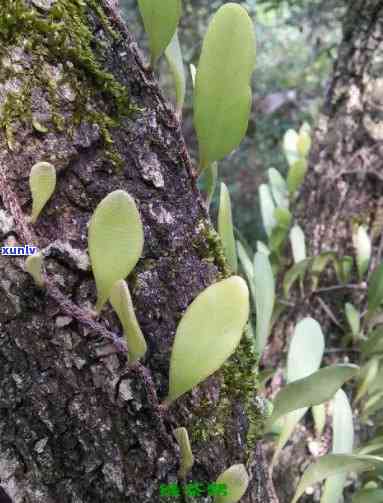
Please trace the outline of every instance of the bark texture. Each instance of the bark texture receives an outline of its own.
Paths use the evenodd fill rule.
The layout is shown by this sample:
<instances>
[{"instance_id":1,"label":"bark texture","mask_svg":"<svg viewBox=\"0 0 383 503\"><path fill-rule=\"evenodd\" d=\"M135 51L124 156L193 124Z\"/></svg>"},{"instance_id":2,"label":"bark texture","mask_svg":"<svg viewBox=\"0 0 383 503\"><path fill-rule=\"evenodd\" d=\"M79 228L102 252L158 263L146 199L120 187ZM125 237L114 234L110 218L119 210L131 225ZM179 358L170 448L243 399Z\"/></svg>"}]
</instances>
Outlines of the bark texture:
<instances>
[{"instance_id":1,"label":"bark texture","mask_svg":"<svg viewBox=\"0 0 383 503\"><path fill-rule=\"evenodd\" d=\"M170 434L174 427L185 426L190 432L196 462L189 479L208 484L233 463L246 462L252 481L243 503L271 501L261 463L255 466L253 451L246 452L250 419L245 413L243 384L253 400L254 389L253 356L245 341L226 369L176 403L164 416L157 404L167 393L169 355L176 327L184 310L201 290L228 273L220 245L195 184L195 179L177 120L160 93L152 72L144 67L132 37L109 4L91 0L0 0L0 188L0 242L36 245L44 253L49 288L39 290L23 269L23 259L0 256L0 485L14 503L61 503L112 502L147 503L160 500L160 483L177 482L178 449ZM127 368L126 359L106 337L111 334L120 335L121 329L115 314L107 307L99 320L92 320L88 310L94 306L96 292L87 254L87 223L100 200L113 190L126 189L137 201L145 229L144 253L129 281L135 309L149 347L143 367ZM28 221L32 203L27 180L33 163L48 160L57 168L57 189L34 227ZM193 501L183 496L160 501ZM205 495L197 500L208 503L213 499Z\"/></svg>"}]
</instances>

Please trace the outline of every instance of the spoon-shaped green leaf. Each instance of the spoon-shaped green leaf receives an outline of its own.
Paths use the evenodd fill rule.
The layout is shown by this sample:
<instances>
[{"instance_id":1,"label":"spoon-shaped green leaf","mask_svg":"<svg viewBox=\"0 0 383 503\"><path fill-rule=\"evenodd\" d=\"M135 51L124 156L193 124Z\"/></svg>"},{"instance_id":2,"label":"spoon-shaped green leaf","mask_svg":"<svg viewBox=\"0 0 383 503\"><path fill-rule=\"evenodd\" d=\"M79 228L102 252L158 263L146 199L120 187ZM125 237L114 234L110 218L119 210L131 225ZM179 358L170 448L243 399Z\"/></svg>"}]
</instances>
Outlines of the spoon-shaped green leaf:
<instances>
[{"instance_id":1,"label":"spoon-shaped green leaf","mask_svg":"<svg viewBox=\"0 0 383 503\"><path fill-rule=\"evenodd\" d=\"M178 32L176 31L169 45L165 51L165 55L170 67L175 82L176 94L177 111L180 117L182 114L182 110L184 102L186 89L186 78L182 54L178 34Z\"/></svg>"},{"instance_id":2,"label":"spoon-shaped green leaf","mask_svg":"<svg viewBox=\"0 0 383 503\"><path fill-rule=\"evenodd\" d=\"M89 253L96 283L98 296L96 309L99 313L110 295L112 288L116 282L127 277L135 266L142 253L144 239L142 222L134 200L126 191L118 190L105 197L100 203L93 214L89 227L88 236Z\"/></svg>"},{"instance_id":3,"label":"spoon-shaped green leaf","mask_svg":"<svg viewBox=\"0 0 383 503\"><path fill-rule=\"evenodd\" d=\"M185 427L181 427L172 431L175 437L180 448L181 454L181 462L179 472L179 476L182 478L186 478L186 476L191 469L194 463L194 459L191 448L188 432Z\"/></svg>"},{"instance_id":4,"label":"spoon-shaped green leaf","mask_svg":"<svg viewBox=\"0 0 383 503\"><path fill-rule=\"evenodd\" d=\"M230 195L225 183L221 183L221 191L220 204L218 218L218 231L221 238L225 255L228 262L233 272L236 273L238 266L238 261L235 242L232 215Z\"/></svg>"},{"instance_id":5,"label":"spoon-shaped green leaf","mask_svg":"<svg viewBox=\"0 0 383 503\"><path fill-rule=\"evenodd\" d=\"M149 43L151 55L151 64L153 66L168 46L176 30L181 14L182 7L181 0L138 0L138 4L146 32L149 38Z\"/></svg>"},{"instance_id":6,"label":"spoon-shaped green leaf","mask_svg":"<svg viewBox=\"0 0 383 503\"><path fill-rule=\"evenodd\" d=\"M243 138L247 129L252 99L251 94L250 79L255 66L255 34L253 24L246 10L238 4L228 3L221 7L212 19L205 37L196 76L194 95L194 122L197 133L199 145L201 171L215 161L219 161L239 145Z\"/></svg>"},{"instance_id":7,"label":"spoon-shaped green leaf","mask_svg":"<svg viewBox=\"0 0 383 503\"><path fill-rule=\"evenodd\" d=\"M221 484L226 486L227 490L227 495L223 496L219 496L214 499L215 503L235 503L239 502L242 497L245 493L247 489L249 482L249 478L245 466L241 464L237 464L232 466L220 475L217 480L215 484Z\"/></svg>"},{"instance_id":8,"label":"spoon-shaped green leaf","mask_svg":"<svg viewBox=\"0 0 383 503\"><path fill-rule=\"evenodd\" d=\"M43 262L43 256L40 252L27 258L25 264L25 269L33 278L37 286L41 288L44 286L44 281L42 272Z\"/></svg>"},{"instance_id":9,"label":"spoon-shaped green leaf","mask_svg":"<svg viewBox=\"0 0 383 503\"><path fill-rule=\"evenodd\" d=\"M31 222L35 224L42 210L54 192L56 185L56 171L53 165L47 162L39 162L32 167L29 180L30 188L32 195L32 209Z\"/></svg>"},{"instance_id":10,"label":"spoon-shaped green leaf","mask_svg":"<svg viewBox=\"0 0 383 503\"><path fill-rule=\"evenodd\" d=\"M128 350L129 363L133 363L144 356L147 350L147 345L136 317L131 297L128 286L124 280L118 280L112 289L110 297L109 299L120 320L124 330L124 334L127 342Z\"/></svg>"},{"instance_id":11,"label":"spoon-shaped green leaf","mask_svg":"<svg viewBox=\"0 0 383 503\"><path fill-rule=\"evenodd\" d=\"M171 402L190 390L219 369L237 348L249 316L249 292L245 281L236 275L212 285L200 293L187 309L178 326L172 350L170 366L169 394L166 401Z\"/></svg>"}]
</instances>

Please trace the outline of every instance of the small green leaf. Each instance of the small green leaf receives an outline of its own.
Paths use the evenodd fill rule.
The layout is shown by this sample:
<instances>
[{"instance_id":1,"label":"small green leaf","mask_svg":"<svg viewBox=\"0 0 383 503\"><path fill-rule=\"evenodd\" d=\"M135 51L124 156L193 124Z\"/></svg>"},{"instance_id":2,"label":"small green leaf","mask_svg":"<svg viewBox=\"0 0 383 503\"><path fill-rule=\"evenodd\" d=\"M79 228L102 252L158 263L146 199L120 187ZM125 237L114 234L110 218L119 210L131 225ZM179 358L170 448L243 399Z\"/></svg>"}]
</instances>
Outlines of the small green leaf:
<instances>
[{"instance_id":1,"label":"small green leaf","mask_svg":"<svg viewBox=\"0 0 383 503\"><path fill-rule=\"evenodd\" d=\"M320 437L322 434L326 424L326 409L325 404L318 404L320 405L313 406L311 410L313 416L315 427L315 429L317 437Z\"/></svg>"},{"instance_id":2,"label":"small green leaf","mask_svg":"<svg viewBox=\"0 0 383 503\"><path fill-rule=\"evenodd\" d=\"M128 286L124 280L118 280L112 288L109 300L113 308L117 314L123 327L125 337L127 342L128 350L129 363L133 363L135 362L144 356L147 350L147 345L136 317L133 304Z\"/></svg>"},{"instance_id":3,"label":"small green leaf","mask_svg":"<svg viewBox=\"0 0 383 503\"><path fill-rule=\"evenodd\" d=\"M44 134L48 132L48 128L35 119L32 120L32 125L35 130L40 133L44 133Z\"/></svg>"},{"instance_id":4,"label":"small green leaf","mask_svg":"<svg viewBox=\"0 0 383 503\"><path fill-rule=\"evenodd\" d=\"M301 186L304 180L308 167L307 161L304 159L299 159L294 162L290 167L287 178L287 184L289 192L292 196Z\"/></svg>"},{"instance_id":5,"label":"small green leaf","mask_svg":"<svg viewBox=\"0 0 383 503\"><path fill-rule=\"evenodd\" d=\"M199 294L187 309L178 326L172 350L170 365L169 390L167 401L171 402L190 390L218 370L237 348L247 322L249 314L249 292L245 281L236 275L212 285Z\"/></svg>"},{"instance_id":6,"label":"small green leaf","mask_svg":"<svg viewBox=\"0 0 383 503\"><path fill-rule=\"evenodd\" d=\"M229 191L224 183L221 183L221 191L220 204L218 218L218 232L221 238L225 256L233 272L236 273L238 268L238 260L236 250L232 217L231 204Z\"/></svg>"},{"instance_id":7,"label":"small green leaf","mask_svg":"<svg viewBox=\"0 0 383 503\"><path fill-rule=\"evenodd\" d=\"M260 356L263 352L270 332L272 315L275 301L275 281L268 256L261 252L257 252L254 258L254 280L256 307L256 343L255 341L256 350Z\"/></svg>"},{"instance_id":8,"label":"small green leaf","mask_svg":"<svg viewBox=\"0 0 383 503\"><path fill-rule=\"evenodd\" d=\"M372 441L365 445L354 451L355 454L359 454L364 455L369 454L374 452L376 453L382 451L383 451L383 435L374 438Z\"/></svg>"},{"instance_id":9,"label":"small green leaf","mask_svg":"<svg viewBox=\"0 0 383 503\"><path fill-rule=\"evenodd\" d=\"M347 283L351 278L354 261L352 257L348 256L345 256L340 259L335 261L334 260L334 265L336 272L338 280L342 283Z\"/></svg>"},{"instance_id":10,"label":"small green leaf","mask_svg":"<svg viewBox=\"0 0 383 503\"><path fill-rule=\"evenodd\" d=\"M297 151L300 157L306 158L308 155L310 151L311 147L311 139L310 134L306 131L301 129L298 139L297 144Z\"/></svg>"},{"instance_id":11,"label":"small green leaf","mask_svg":"<svg viewBox=\"0 0 383 503\"><path fill-rule=\"evenodd\" d=\"M361 348L362 353L366 356L383 352L383 327L374 330L368 334L368 339L362 343Z\"/></svg>"},{"instance_id":12,"label":"small green leaf","mask_svg":"<svg viewBox=\"0 0 383 503\"><path fill-rule=\"evenodd\" d=\"M347 397L343 390L339 389L334 398L333 403L333 454L351 454L353 450L354 439L353 414ZM342 498L343 490L346 480L346 474L337 474L330 477L326 480L321 500L321 503L339 503Z\"/></svg>"},{"instance_id":13,"label":"small green leaf","mask_svg":"<svg viewBox=\"0 0 383 503\"><path fill-rule=\"evenodd\" d=\"M358 337L360 332L360 314L358 310L350 303L346 303L345 308L345 312L347 321L351 330L352 334L354 338Z\"/></svg>"},{"instance_id":14,"label":"small green leaf","mask_svg":"<svg viewBox=\"0 0 383 503\"><path fill-rule=\"evenodd\" d=\"M175 32L181 15L182 5L180 0L151 0L138 0L138 4L146 32L149 38L149 43L151 55L151 64L154 65L170 43Z\"/></svg>"},{"instance_id":15,"label":"small green leaf","mask_svg":"<svg viewBox=\"0 0 383 503\"><path fill-rule=\"evenodd\" d=\"M176 95L177 111L180 117L181 116L185 98L186 88L186 78L182 54L180 45L179 41L178 32L176 31L169 45L165 51L165 55L171 70L175 83L176 91Z\"/></svg>"},{"instance_id":16,"label":"small green leaf","mask_svg":"<svg viewBox=\"0 0 383 503\"><path fill-rule=\"evenodd\" d=\"M224 496L219 496L215 497L215 503L235 503L239 502L242 497L245 493L247 489L249 482L249 478L245 466L241 464L237 464L232 466L224 472L219 476L216 482L218 484L222 484L226 486L228 495Z\"/></svg>"},{"instance_id":17,"label":"small green leaf","mask_svg":"<svg viewBox=\"0 0 383 503\"><path fill-rule=\"evenodd\" d=\"M305 274L307 270L312 262L312 258L308 258L296 264L287 271L284 277L283 282L283 286L284 294L285 298L288 298L289 292L291 288L297 279L303 280Z\"/></svg>"},{"instance_id":18,"label":"small green leaf","mask_svg":"<svg viewBox=\"0 0 383 503\"><path fill-rule=\"evenodd\" d=\"M379 365L380 363L379 358L375 357L369 360L361 369L361 378L360 383L358 386L357 393L355 399L355 404L357 403L368 393L372 383L373 383L377 376L379 371Z\"/></svg>"},{"instance_id":19,"label":"small green leaf","mask_svg":"<svg viewBox=\"0 0 383 503\"><path fill-rule=\"evenodd\" d=\"M207 200L208 206L210 206L216 189L218 176L218 163L214 162L205 169L201 174L199 178L202 182L202 184L207 195Z\"/></svg>"},{"instance_id":20,"label":"small green leaf","mask_svg":"<svg viewBox=\"0 0 383 503\"><path fill-rule=\"evenodd\" d=\"M348 380L356 376L359 371L359 367L352 365L335 365L321 369L307 377L293 382L287 385L279 391L274 400L274 411L269 423L275 422L282 416L294 410L319 404L331 399L339 388Z\"/></svg>"},{"instance_id":21,"label":"small green leaf","mask_svg":"<svg viewBox=\"0 0 383 503\"><path fill-rule=\"evenodd\" d=\"M276 221L278 226L288 229L290 227L292 220L292 216L289 210L287 209L281 208L279 207L275 209L274 214L274 218Z\"/></svg>"},{"instance_id":22,"label":"small green leaf","mask_svg":"<svg viewBox=\"0 0 383 503\"><path fill-rule=\"evenodd\" d=\"M191 448L188 432L185 427L181 427L172 431L175 437L180 448L181 459L180 468L178 474L180 478L186 478L187 474L191 469L194 463L194 459Z\"/></svg>"},{"instance_id":23,"label":"small green leaf","mask_svg":"<svg viewBox=\"0 0 383 503\"><path fill-rule=\"evenodd\" d=\"M313 285L312 289L315 290L318 286L320 274L321 274L330 262L335 262L337 259L335 252L325 252L313 258L312 267L311 265L312 281Z\"/></svg>"},{"instance_id":24,"label":"small green leaf","mask_svg":"<svg viewBox=\"0 0 383 503\"><path fill-rule=\"evenodd\" d=\"M292 250L292 252L295 264L302 262L306 259L306 252L305 237L303 231L299 225L295 225L290 232L290 239Z\"/></svg>"},{"instance_id":25,"label":"small green leaf","mask_svg":"<svg viewBox=\"0 0 383 503\"><path fill-rule=\"evenodd\" d=\"M380 305L383 299L383 263L381 263L374 271L371 275L368 286L368 309L370 313L376 310Z\"/></svg>"},{"instance_id":26,"label":"small green leaf","mask_svg":"<svg viewBox=\"0 0 383 503\"><path fill-rule=\"evenodd\" d=\"M303 494L307 488L324 479L333 475L344 474L351 472L360 472L373 470L378 461L366 456L366 457L361 456L338 454L329 454L321 457L306 470L299 484L294 497L291 503L296 503Z\"/></svg>"},{"instance_id":27,"label":"small green leaf","mask_svg":"<svg viewBox=\"0 0 383 503\"><path fill-rule=\"evenodd\" d=\"M32 195L32 209L31 222L35 224L42 210L54 192L56 185L56 170L52 164L45 162L39 162L32 167L29 180L30 188Z\"/></svg>"},{"instance_id":28,"label":"small green leaf","mask_svg":"<svg viewBox=\"0 0 383 503\"><path fill-rule=\"evenodd\" d=\"M288 190L287 185L285 180L279 172L279 171L274 168L268 170L269 183L271 190L271 192L275 202L275 205L280 208L288 209L289 205Z\"/></svg>"},{"instance_id":29,"label":"small green leaf","mask_svg":"<svg viewBox=\"0 0 383 503\"><path fill-rule=\"evenodd\" d=\"M202 52L197 70L194 94L194 122L198 137L201 171L213 162L221 160L240 144L246 132L251 108L252 99L250 81L255 65L255 33L252 21L244 8L237 4L227 3L220 8L214 16L210 24L203 43Z\"/></svg>"},{"instance_id":30,"label":"small green leaf","mask_svg":"<svg viewBox=\"0 0 383 503\"><path fill-rule=\"evenodd\" d=\"M292 129L286 130L283 140L283 147L285 155L289 165L291 166L301 158L298 152L298 141L299 137L296 131Z\"/></svg>"},{"instance_id":31,"label":"small green leaf","mask_svg":"<svg viewBox=\"0 0 383 503\"><path fill-rule=\"evenodd\" d=\"M99 313L112 292L112 288L116 282L127 277L134 268L142 253L144 240L143 228L140 216L133 198L126 191L116 190L103 199L95 210L90 223L88 233L88 245L92 268L96 283L98 296L96 309Z\"/></svg>"},{"instance_id":32,"label":"small green leaf","mask_svg":"<svg viewBox=\"0 0 383 503\"><path fill-rule=\"evenodd\" d=\"M44 281L42 269L43 269L43 256L41 253L37 253L28 257L25 262L25 269L33 278L37 286L41 288L44 287Z\"/></svg>"},{"instance_id":33,"label":"small green leaf","mask_svg":"<svg viewBox=\"0 0 383 503\"><path fill-rule=\"evenodd\" d=\"M193 90L195 86L195 82L196 74L197 70L194 64L190 64L189 67L192 80Z\"/></svg>"},{"instance_id":34,"label":"small green leaf","mask_svg":"<svg viewBox=\"0 0 383 503\"><path fill-rule=\"evenodd\" d=\"M237 240L237 245L238 257L243 269L244 273L245 273L252 297L254 304L255 302L255 296L254 279L254 275L253 264L250 258L241 242Z\"/></svg>"},{"instance_id":35,"label":"small green leaf","mask_svg":"<svg viewBox=\"0 0 383 503\"><path fill-rule=\"evenodd\" d=\"M356 253L356 259L359 278L361 282L363 278L368 269L369 264L371 256L371 241L369 237L365 226L359 226L353 236L353 240L354 246Z\"/></svg>"},{"instance_id":36,"label":"small green leaf","mask_svg":"<svg viewBox=\"0 0 383 503\"><path fill-rule=\"evenodd\" d=\"M270 237L275 226L276 226L276 222L274 217L275 207L269 186L266 184L261 184L258 189L259 195L260 206L263 224L266 233L268 237Z\"/></svg>"}]
</instances>

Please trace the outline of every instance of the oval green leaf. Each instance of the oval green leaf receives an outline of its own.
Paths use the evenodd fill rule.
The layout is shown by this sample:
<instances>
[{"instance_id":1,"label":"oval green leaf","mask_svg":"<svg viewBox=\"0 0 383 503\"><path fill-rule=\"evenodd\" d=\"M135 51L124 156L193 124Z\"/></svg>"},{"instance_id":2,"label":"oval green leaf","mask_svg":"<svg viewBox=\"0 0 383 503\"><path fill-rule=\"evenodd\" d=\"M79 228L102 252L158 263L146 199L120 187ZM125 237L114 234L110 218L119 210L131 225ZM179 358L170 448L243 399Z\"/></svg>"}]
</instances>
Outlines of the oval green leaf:
<instances>
[{"instance_id":1,"label":"oval green leaf","mask_svg":"<svg viewBox=\"0 0 383 503\"><path fill-rule=\"evenodd\" d=\"M202 52L197 70L194 93L194 122L198 138L201 170L205 168L213 162L221 160L240 144L246 132L251 108L252 98L250 83L250 79L255 66L255 33L253 24L246 10L238 4L228 3L220 8L211 21L203 43Z\"/></svg>"},{"instance_id":2,"label":"oval green leaf","mask_svg":"<svg viewBox=\"0 0 383 503\"><path fill-rule=\"evenodd\" d=\"M272 195L274 199L276 206L280 208L288 209L289 206L288 191L287 185L285 180L282 176L279 171L274 168L270 168L268 171L269 184L271 188Z\"/></svg>"},{"instance_id":3,"label":"oval green leaf","mask_svg":"<svg viewBox=\"0 0 383 503\"><path fill-rule=\"evenodd\" d=\"M239 343L249 317L249 292L245 281L236 275L212 285L199 294L187 309L178 326L171 354L169 384L169 394L166 401L171 402L190 390L219 369L222 365L235 351Z\"/></svg>"},{"instance_id":4,"label":"oval green leaf","mask_svg":"<svg viewBox=\"0 0 383 503\"><path fill-rule=\"evenodd\" d=\"M235 503L239 502L242 497L245 493L247 489L249 482L249 478L245 466L241 464L237 464L232 466L218 477L216 484L222 484L226 486L227 490L227 495L223 496L219 496L214 499L215 503Z\"/></svg>"},{"instance_id":5,"label":"oval green leaf","mask_svg":"<svg viewBox=\"0 0 383 503\"><path fill-rule=\"evenodd\" d=\"M32 195L32 207L31 222L35 224L42 210L54 192L56 185L56 171L53 165L47 162L39 162L32 167L29 180L30 188Z\"/></svg>"},{"instance_id":6,"label":"oval green leaf","mask_svg":"<svg viewBox=\"0 0 383 503\"><path fill-rule=\"evenodd\" d=\"M287 184L289 192L292 196L301 186L304 180L308 167L307 161L304 159L299 159L292 163L289 170L287 178Z\"/></svg>"},{"instance_id":7,"label":"oval green leaf","mask_svg":"<svg viewBox=\"0 0 383 503\"><path fill-rule=\"evenodd\" d=\"M256 252L254 259L254 281L256 308L256 336L255 345L257 353L261 356L267 343L267 340L270 332L271 322L275 300L275 282L270 262L268 256L261 252Z\"/></svg>"},{"instance_id":8,"label":"oval green leaf","mask_svg":"<svg viewBox=\"0 0 383 503\"><path fill-rule=\"evenodd\" d=\"M292 249L292 252L295 264L299 263L306 259L306 252L305 237L304 233L302 229L299 225L295 225L290 232L290 241Z\"/></svg>"},{"instance_id":9,"label":"oval green leaf","mask_svg":"<svg viewBox=\"0 0 383 503\"><path fill-rule=\"evenodd\" d=\"M168 46L169 45L176 30L179 20L181 16L182 6L181 0L138 0L138 4L146 32L149 38L149 43L151 55L151 64L153 66Z\"/></svg>"},{"instance_id":10,"label":"oval green leaf","mask_svg":"<svg viewBox=\"0 0 383 503\"><path fill-rule=\"evenodd\" d=\"M118 280L112 289L109 300L113 308L117 314L123 327L125 337L127 342L128 350L129 363L133 363L135 362L144 356L147 350L147 345L136 317L130 293L128 286L124 280Z\"/></svg>"},{"instance_id":11,"label":"oval green leaf","mask_svg":"<svg viewBox=\"0 0 383 503\"><path fill-rule=\"evenodd\" d=\"M171 70L174 79L176 91L176 96L177 112L180 117L182 114L182 109L184 104L186 89L186 78L183 60L182 53L179 41L178 32L176 31L169 45L165 51L165 55Z\"/></svg>"},{"instance_id":12,"label":"oval green leaf","mask_svg":"<svg viewBox=\"0 0 383 503\"><path fill-rule=\"evenodd\" d=\"M134 267L142 254L144 239L143 228L140 216L133 198L126 191L116 190L103 199L94 212L88 229L88 244L90 257L97 288L97 311L100 312L110 295L112 288L116 282L127 277Z\"/></svg>"},{"instance_id":13,"label":"oval green leaf","mask_svg":"<svg viewBox=\"0 0 383 503\"><path fill-rule=\"evenodd\" d=\"M220 204L218 218L218 232L221 238L225 256L233 272L236 273L238 268L238 261L235 242L233 226L231 205L230 194L225 184L221 182L221 191Z\"/></svg>"},{"instance_id":14,"label":"oval green leaf","mask_svg":"<svg viewBox=\"0 0 383 503\"><path fill-rule=\"evenodd\" d=\"M274 408L273 414L269 421L270 425L284 415L295 410L320 404L332 398L338 389L347 381L357 375L359 371L359 367L352 365L334 365L322 369L305 378L297 380L287 385L279 391L273 402Z\"/></svg>"},{"instance_id":15,"label":"oval green leaf","mask_svg":"<svg viewBox=\"0 0 383 503\"><path fill-rule=\"evenodd\" d=\"M365 226L359 226L353 236L353 242L356 253L356 260L360 282L363 278L368 269L369 264L372 250L370 237L369 237Z\"/></svg>"}]
</instances>

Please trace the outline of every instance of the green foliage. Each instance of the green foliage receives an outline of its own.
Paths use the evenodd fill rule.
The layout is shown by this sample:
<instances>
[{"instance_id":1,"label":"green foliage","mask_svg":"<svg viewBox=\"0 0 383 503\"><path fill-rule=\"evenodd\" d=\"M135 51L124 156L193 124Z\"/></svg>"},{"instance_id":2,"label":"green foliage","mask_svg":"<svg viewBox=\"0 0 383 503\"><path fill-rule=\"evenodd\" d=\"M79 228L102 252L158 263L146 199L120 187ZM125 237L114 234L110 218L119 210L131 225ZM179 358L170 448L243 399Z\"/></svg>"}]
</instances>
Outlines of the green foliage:
<instances>
[{"instance_id":1,"label":"green foliage","mask_svg":"<svg viewBox=\"0 0 383 503\"><path fill-rule=\"evenodd\" d=\"M360 282L362 280L366 272L367 272L371 256L371 241L369 237L365 226L359 226L356 231L353 237L355 250L356 250L356 260Z\"/></svg>"},{"instance_id":2,"label":"green foliage","mask_svg":"<svg viewBox=\"0 0 383 503\"><path fill-rule=\"evenodd\" d=\"M370 313L371 313L377 310L381 304L383 299L383 263L377 267L371 275L369 280L368 293L368 309Z\"/></svg>"},{"instance_id":3,"label":"green foliage","mask_svg":"<svg viewBox=\"0 0 383 503\"><path fill-rule=\"evenodd\" d=\"M360 331L360 314L358 310L350 303L346 303L345 308L345 312L347 321L350 328L353 336L355 339L358 338Z\"/></svg>"},{"instance_id":4,"label":"green foliage","mask_svg":"<svg viewBox=\"0 0 383 503\"><path fill-rule=\"evenodd\" d=\"M364 489L359 491L359 492L355 494L352 500L352 503L381 503L383 500L383 489Z\"/></svg>"},{"instance_id":5,"label":"green foliage","mask_svg":"<svg viewBox=\"0 0 383 503\"><path fill-rule=\"evenodd\" d=\"M56 186L56 171L53 165L47 162L39 162L32 167L29 179L30 188L32 195L32 207L31 222L35 224L42 210L53 194Z\"/></svg>"},{"instance_id":6,"label":"green foliage","mask_svg":"<svg viewBox=\"0 0 383 503\"><path fill-rule=\"evenodd\" d=\"M165 55L171 69L173 76L175 84L176 92L176 97L177 111L180 117L182 114L182 110L184 103L186 91L186 78L183 60L182 53L179 41L178 32L176 31L169 45L165 51Z\"/></svg>"},{"instance_id":7,"label":"green foliage","mask_svg":"<svg viewBox=\"0 0 383 503\"><path fill-rule=\"evenodd\" d=\"M290 239L292 250L292 252L295 264L298 264L306 259L306 252L305 237L303 231L301 227L296 225L290 230Z\"/></svg>"},{"instance_id":8,"label":"green foliage","mask_svg":"<svg viewBox=\"0 0 383 503\"><path fill-rule=\"evenodd\" d=\"M214 499L215 503L235 503L239 502L242 497L245 493L247 489L249 482L249 478L245 466L241 464L237 464L232 466L224 472L219 476L216 482L218 484L225 484L227 488L227 496L219 496Z\"/></svg>"},{"instance_id":9,"label":"green foliage","mask_svg":"<svg viewBox=\"0 0 383 503\"><path fill-rule=\"evenodd\" d=\"M214 162L220 160L227 155L240 144L246 132L251 106L251 97L250 78L255 66L255 38L253 24L246 11L239 4L227 3L218 10L210 24L204 41L200 59L197 70L194 93L194 122L199 143L200 161L201 170L206 168Z\"/></svg>"},{"instance_id":10,"label":"green foliage","mask_svg":"<svg viewBox=\"0 0 383 503\"><path fill-rule=\"evenodd\" d=\"M294 194L298 190L302 184L308 168L308 162L304 159L298 159L291 165L288 173L287 182L288 189L290 194Z\"/></svg>"},{"instance_id":11,"label":"green foliage","mask_svg":"<svg viewBox=\"0 0 383 503\"><path fill-rule=\"evenodd\" d=\"M260 208L262 217L262 221L264 226L265 231L268 237L271 237L272 232L276 225L275 216L274 216L276 208L272 196L270 188L267 184L261 184L258 189L259 193Z\"/></svg>"},{"instance_id":12,"label":"green foliage","mask_svg":"<svg viewBox=\"0 0 383 503\"><path fill-rule=\"evenodd\" d=\"M180 449L181 459L180 468L178 474L180 478L185 478L191 469L194 463L194 458L192 452L188 433L185 427L174 429L173 433L176 439Z\"/></svg>"},{"instance_id":13,"label":"green foliage","mask_svg":"<svg viewBox=\"0 0 383 503\"><path fill-rule=\"evenodd\" d=\"M44 287L45 282L44 281L42 269L43 269L43 255L40 253L38 253L28 257L25 262L25 269L33 278L37 286L41 288Z\"/></svg>"},{"instance_id":14,"label":"green foliage","mask_svg":"<svg viewBox=\"0 0 383 503\"><path fill-rule=\"evenodd\" d=\"M149 38L149 42L151 55L151 64L154 65L171 42L176 31L179 20L181 16L182 6L181 0L161 0L161 2L154 0L138 0L139 9L143 20L146 32Z\"/></svg>"},{"instance_id":15,"label":"green foliage","mask_svg":"<svg viewBox=\"0 0 383 503\"><path fill-rule=\"evenodd\" d=\"M224 183L221 183L221 194L218 218L218 232L221 238L224 251L227 260L233 272L236 273L238 268L238 261L232 218L231 204L229 191Z\"/></svg>"},{"instance_id":16,"label":"green foliage","mask_svg":"<svg viewBox=\"0 0 383 503\"><path fill-rule=\"evenodd\" d=\"M97 288L97 311L100 312L110 295L113 287L117 281L125 279L134 268L142 253L144 240L143 228L140 216L133 198L125 191L117 190L104 198L97 207L92 217L88 231L88 242L90 258Z\"/></svg>"},{"instance_id":17,"label":"green foliage","mask_svg":"<svg viewBox=\"0 0 383 503\"><path fill-rule=\"evenodd\" d=\"M117 314L120 320L124 330L124 335L126 339L128 348L129 363L133 363L135 362L144 356L147 350L147 345L136 317L131 297L128 286L124 280L120 280L116 282L111 291L109 300L113 308Z\"/></svg>"},{"instance_id":18,"label":"green foliage","mask_svg":"<svg viewBox=\"0 0 383 503\"><path fill-rule=\"evenodd\" d=\"M267 340L270 332L272 315L275 302L275 282L269 259L265 253L257 252L254 258L254 270L253 274L254 280L257 324L256 322L256 329L255 344L257 352L261 356L267 343Z\"/></svg>"},{"instance_id":19,"label":"green foliage","mask_svg":"<svg viewBox=\"0 0 383 503\"><path fill-rule=\"evenodd\" d=\"M221 367L226 360L232 355L239 343L249 316L249 292L245 281L236 275L212 285L199 294L195 300L189 305L178 326L172 350L170 365L168 402L172 402L208 377Z\"/></svg>"}]
</instances>

